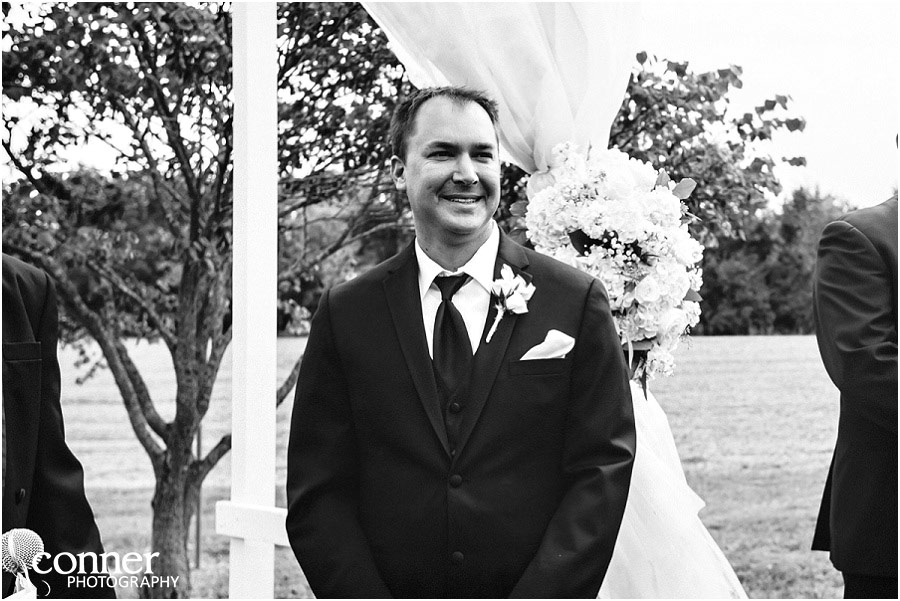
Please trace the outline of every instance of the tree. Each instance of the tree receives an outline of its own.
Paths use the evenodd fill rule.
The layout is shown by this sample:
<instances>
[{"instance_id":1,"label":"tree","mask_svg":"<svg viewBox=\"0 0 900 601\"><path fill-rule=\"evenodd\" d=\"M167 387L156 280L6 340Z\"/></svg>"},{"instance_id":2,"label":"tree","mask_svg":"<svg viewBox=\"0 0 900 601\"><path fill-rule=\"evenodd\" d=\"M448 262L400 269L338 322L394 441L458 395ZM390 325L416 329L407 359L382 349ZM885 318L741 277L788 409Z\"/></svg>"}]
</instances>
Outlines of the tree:
<instances>
[{"instance_id":1,"label":"tree","mask_svg":"<svg viewBox=\"0 0 900 601\"><path fill-rule=\"evenodd\" d=\"M280 245L279 294L284 314L302 306L307 315L315 309L321 290L355 273L358 265L373 264L396 252L400 244L411 237L412 225L405 198L395 192L385 167L390 155L386 142L389 124L397 99L412 90L403 68L387 46L387 40L359 3L280 3L279 8L279 164L281 176L279 222Z\"/></svg>"},{"instance_id":2,"label":"tree","mask_svg":"<svg viewBox=\"0 0 900 601\"><path fill-rule=\"evenodd\" d=\"M768 304L768 287L761 285L771 269L766 252L759 247L768 243L767 233L770 201L783 191L774 169L777 164L806 165L803 157L773 157L760 145L779 134L804 130L806 121L789 113L790 97L781 94L764 101L751 112L733 114L729 109L729 93L742 85L739 65L698 74L690 70L688 63L662 60L639 53L636 58L641 67L632 74L624 101L611 129L610 144L667 172L674 182L690 176L698 185L685 203L696 220L690 225L693 234L706 246L703 263L704 279L701 321L696 332L721 333L727 322L730 333L770 334L775 326ZM756 243L746 246L743 241L757 235Z\"/></svg>"},{"instance_id":3,"label":"tree","mask_svg":"<svg viewBox=\"0 0 900 601\"><path fill-rule=\"evenodd\" d=\"M752 112L733 115L729 112L729 92L741 86L742 69L736 66L700 73L690 71L688 63L659 59L642 52L637 54L637 65L629 80L620 109L611 127L609 144L666 172L674 182L689 177L697 182L697 187L686 202L690 211L697 219L691 226L693 233L709 250L728 239L741 238L755 223L758 215L783 188L772 170L781 161L794 166L806 164L802 157L773 157L750 147L783 132L803 131L806 121L788 113L790 98L781 94L764 101ZM522 183L527 174L516 169L507 169L504 190L508 191L501 209L501 218L509 212L508 228L519 231L527 204Z\"/></svg>"},{"instance_id":4,"label":"tree","mask_svg":"<svg viewBox=\"0 0 900 601\"><path fill-rule=\"evenodd\" d=\"M773 219L777 226L773 236L776 242L767 264L767 282L771 295L774 328L777 333L811 334L815 331L812 293L819 238L826 225L851 209L847 204L819 191L801 188L793 192Z\"/></svg>"},{"instance_id":5,"label":"tree","mask_svg":"<svg viewBox=\"0 0 900 601\"><path fill-rule=\"evenodd\" d=\"M703 298L701 320L695 329L696 333L712 335L734 334L747 335L771 334L774 330L774 316L771 309L771 292L766 284L767 262L774 245L771 235L773 228L769 213L764 213L754 226L744 228L744 239L736 238L726 239L711 253L705 252L702 294Z\"/></svg>"},{"instance_id":6,"label":"tree","mask_svg":"<svg viewBox=\"0 0 900 601\"><path fill-rule=\"evenodd\" d=\"M814 331L812 312L812 291L818 241L824 226L850 209L846 204L820 192L798 188L779 210L768 208L756 215L756 225L744 231L744 237L727 240L706 256L704 275L704 312L697 330L705 334L808 334Z\"/></svg>"},{"instance_id":7,"label":"tree","mask_svg":"<svg viewBox=\"0 0 900 601\"><path fill-rule=\"evenodd\" d=\"M119 389L134 432L152 462L156 483L153 496L152 550L159 553L155 574L179 577L179 587L141 591L155 597L188 595L190 583L187 543L189 525L203 480L230 447L230 436L222 437L204 457L195 456L191 443L209 407L213 384L230 338L232 181L231 144L232 133L230 15L222 6L173 3L55 3L12 8L4 2L3 63L4 151L23 179L8 185L4 207L3 249L42 267L56 280L68 340L91 338L97 342ZM123 341L126 336L161 340L171 353L177 381L175 418L163 420ZM100 139L116 149L116 164L109 176L86 168L67 173L63 164L67 147Z\"/></svg>"},{"instance_id":8,"label":"tree","mask_svg":"<svg viewBox=\"0 0 900 601\"><path fill-rule=\"evenodd\" d=\"M765 101L751 112L733 115L729 111L729 91L742 87L742 69L737 66L701 73L690 72L688 63L660 60L639 52L637 59L642 68L632 74L624 101L611 129L610 144L667 172L674 182L689 176L698 183L687 202L690 212L698 218L692 229L704 245L713 245L719 240L741 236L745 228L752 225L754 214L768 206L767 196L775 197L783 188L772 170L780 160L792 165L805 165L805 158L799 157L777 159L761 151L753 152L750 144L771 139L780 132L802 131L805 127L804 119L786 114L791 99L783 94Z\"/></svg>"}]
</instances>

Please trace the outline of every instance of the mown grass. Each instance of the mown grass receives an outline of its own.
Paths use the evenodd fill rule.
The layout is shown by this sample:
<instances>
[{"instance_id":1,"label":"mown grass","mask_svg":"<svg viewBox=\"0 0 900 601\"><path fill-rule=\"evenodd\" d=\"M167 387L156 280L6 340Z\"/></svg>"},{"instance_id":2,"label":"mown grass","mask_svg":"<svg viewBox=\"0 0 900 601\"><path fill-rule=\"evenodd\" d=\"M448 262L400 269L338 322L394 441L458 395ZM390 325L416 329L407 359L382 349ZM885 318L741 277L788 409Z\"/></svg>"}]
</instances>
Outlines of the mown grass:
<instances>
[{"instance_id":1,"label":"mown grass","mask_svg":"<svg viewBox=\"0 0 900 601\"><path fill-rule=\"evenodd\" d=\"M651 382L651 389L667 413L689 483L708 504L700 516L734 567L750 598L835 598L841 596L840 576L831 566L826 554L809 550L818 505L836 433L838 396L821 366L813 336L796 337L701 337L679 350L677 375ZM148 460L135 439L111 378L107 372L83 386L75 386L71 351L62 352L64 406L69 442L85 465L87 488L107 549L128 552L149 550L153 479ZM200 567L193 571L191 597L227 598L228 578L228 540L214 532L214 504L229 497L230 471L227 458L211 474L204 489ZM174 413L171 363L162 347L142 345L135 358L148 377L150 388L166 417ZM226 359L204 431L204 446L208 448L230 427L229 406L230 366ZM281 599L312 596L289 549L276 549L275 596ZM277 500L282 505L289 402L278 410ZM282 378L302 348L303 341L283 338L279 342L279 373ZM134 597L135 591L119 590L121 597Z\"/></svg>"}]
</instances>

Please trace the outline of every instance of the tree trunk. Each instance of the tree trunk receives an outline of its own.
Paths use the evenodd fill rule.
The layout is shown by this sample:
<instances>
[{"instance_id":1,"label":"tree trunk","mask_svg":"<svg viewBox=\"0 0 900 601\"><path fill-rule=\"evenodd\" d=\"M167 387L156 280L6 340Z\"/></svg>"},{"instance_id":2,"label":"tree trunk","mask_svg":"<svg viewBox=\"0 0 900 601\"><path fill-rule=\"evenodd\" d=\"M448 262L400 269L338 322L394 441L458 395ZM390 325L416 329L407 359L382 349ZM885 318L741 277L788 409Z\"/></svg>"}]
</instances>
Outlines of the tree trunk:
<instances>
[{"instance_id":1,"label":"tree trunk","mask_svg":"<svg viewBox=\"0 0 900 601\"><path fill-rule=\"evenodd\" d=\"M163 580L164 585L145 588L141 590L141 597L159 599L188 598L191 592L190 567L187 544L190 531L189 526L194 507L188 500L196 496L189 491L191 487L183 473L176 466L174 474L168 473L158 479L152 502L153 511L151 552L160 554L154 558L152 563L154 575L168 580Z\"/></svg>"}]
</instances>

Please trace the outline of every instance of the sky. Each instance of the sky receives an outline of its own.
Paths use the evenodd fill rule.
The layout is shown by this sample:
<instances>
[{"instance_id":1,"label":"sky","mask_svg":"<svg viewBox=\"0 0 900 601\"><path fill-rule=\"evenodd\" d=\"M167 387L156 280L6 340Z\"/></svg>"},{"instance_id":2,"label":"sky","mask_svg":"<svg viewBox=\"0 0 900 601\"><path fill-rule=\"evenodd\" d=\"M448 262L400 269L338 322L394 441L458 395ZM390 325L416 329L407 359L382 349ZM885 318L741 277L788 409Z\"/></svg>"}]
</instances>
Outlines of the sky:
<instances>
[{"instance_id":1,"label":"sky","mask_svg":"<svg viewBox=\"0 0 900 601\"><path fill-rule=\"evenodd\" d=\"M788 191L800 186L819 188L858 207L875 205L889 197L898 181L898 97L898 6L897 2L795 2L743 2L651 2L643 4L642 47L659 58L689 62L691 70L702 71L736 65L743 67L743 89L732 95L734 109L749 110L778 93L792 96L794 113L806 119L806 130L777 138L772 156L806 156L808 167L784 167L775 171Z\"/></svg>"}]
</instances>

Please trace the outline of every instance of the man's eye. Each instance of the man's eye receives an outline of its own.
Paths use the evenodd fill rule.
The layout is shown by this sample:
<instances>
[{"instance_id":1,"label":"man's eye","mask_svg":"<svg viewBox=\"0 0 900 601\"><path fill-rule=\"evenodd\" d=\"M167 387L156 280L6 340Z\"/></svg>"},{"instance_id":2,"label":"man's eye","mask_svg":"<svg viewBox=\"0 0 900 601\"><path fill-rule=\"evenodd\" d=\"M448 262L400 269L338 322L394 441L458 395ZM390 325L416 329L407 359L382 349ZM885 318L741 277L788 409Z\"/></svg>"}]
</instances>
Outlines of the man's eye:
<instances>
[{"instance_id":1,"label":"man's eye","mask_svg":"<svg viewBox=\"0 0 900 601\"><path fill-rule=\"evenodd\" d=\"M484 152L476 154L478 155L475 156L480 159L488 160L492 160L494 158L494 154L491 152Z\"/></svg>"},{"instance_id":2,"label":"man's eye","mask_svg":"<svg viewBox=\"0 0 900 601\"><path fill-rule=\"evenodd\" d=\"M444 150L437 150L439 151L434 151L428 156L438 158L444 158L452 156L450 155L452 154L448 151Z\"/></svg>"}]
</instances>

